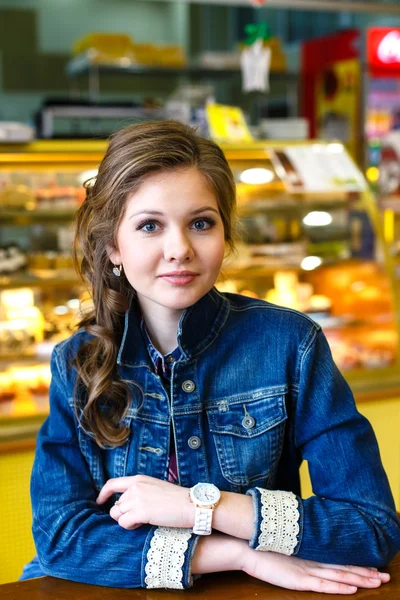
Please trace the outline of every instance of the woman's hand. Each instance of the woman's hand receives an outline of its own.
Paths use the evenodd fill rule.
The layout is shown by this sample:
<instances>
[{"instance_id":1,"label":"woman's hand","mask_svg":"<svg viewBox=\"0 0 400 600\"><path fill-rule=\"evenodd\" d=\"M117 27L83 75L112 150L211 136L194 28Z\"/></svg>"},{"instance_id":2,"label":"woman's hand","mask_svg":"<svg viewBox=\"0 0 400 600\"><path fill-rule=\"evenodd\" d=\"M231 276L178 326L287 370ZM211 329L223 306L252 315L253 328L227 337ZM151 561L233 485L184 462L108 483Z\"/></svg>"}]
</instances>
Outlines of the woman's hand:
<instances>
[{"instance_id":1,"label":"woman's hand","mask_svg":"<svg viewBox=\"0 0 400 600\"><path fill-rule=\"evenodd\" d=\"M110 510L110 515L122 527L126 529L135 529L147 523L152 525L183 528L192 526L194 522L194 507L189 498L189 489L159 479L144 475L135 475L135 476L110 479L102 488L96 500L97 504L102 504L111 496L116 493L123 493Z\"/></svg>"},{"instance_id":2,"label":"woman's hand","mask_svg":"<svg viewBox=\"0 0 400 600\"><path fill-rule=\"evenodd\" d=\"M358 588L376 588L390 580L389 574L379 572L373 568L325 564L271 552L256 551L249 549L245 559L243 570L248 574L256 578L286 589L309 591L331 594L354 594Z\"/></svg>"}]
</instances>

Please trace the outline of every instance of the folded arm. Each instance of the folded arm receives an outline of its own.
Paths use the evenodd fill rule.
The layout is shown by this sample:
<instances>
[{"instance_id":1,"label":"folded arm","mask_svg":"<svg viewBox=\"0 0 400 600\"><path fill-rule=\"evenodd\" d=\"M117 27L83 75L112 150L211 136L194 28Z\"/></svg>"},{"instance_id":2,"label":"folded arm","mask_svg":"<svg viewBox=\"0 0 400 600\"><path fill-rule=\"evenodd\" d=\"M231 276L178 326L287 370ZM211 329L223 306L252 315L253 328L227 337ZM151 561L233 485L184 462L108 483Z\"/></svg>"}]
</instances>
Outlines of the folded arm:
<instances>
[{"instance_id":1,"label":"folded arm","mask_svg":"<svg viewBox=\"0 0 400 600\"><path fill-rule=\"evenodd\" d=\"M160 587L183 588L192 585L190 564L197 539L190 530L156 526L146 524L133 531L119 527L109 514L111 503L100 507L96 502L97 493L88 464L80 450L78 440L78 426L72 410L68 403L70 387L65 385L63 364L59 364L56 349L51 360L52 378L50 393L50 415L42 427L37 439L37 449L32 473L31 488L33 515L33 533L41 570L45 574L80 582L117 587Z\"/></svg>"}]
</instances>

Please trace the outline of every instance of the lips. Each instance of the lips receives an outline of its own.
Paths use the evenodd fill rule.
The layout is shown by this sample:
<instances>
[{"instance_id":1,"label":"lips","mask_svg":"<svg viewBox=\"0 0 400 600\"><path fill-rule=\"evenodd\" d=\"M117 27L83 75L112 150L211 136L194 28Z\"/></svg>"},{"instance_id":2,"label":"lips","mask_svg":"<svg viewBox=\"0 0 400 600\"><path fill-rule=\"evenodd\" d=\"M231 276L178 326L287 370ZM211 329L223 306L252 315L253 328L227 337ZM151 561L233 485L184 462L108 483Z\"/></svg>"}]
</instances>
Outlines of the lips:
<instances>
[{"instance_id":1,"label":"lips","mask_svg":"<svg viewBox=\"0 0 400 600\"><path fill-rule=\"evenodd\" d=\"M176 286L183 286L187 285L193 281L199 274L194 272L188 271L175 271L173 272L165 273L159 276L160 278L169 283Z\"/></svg>"},{"instance_id":2,"label":"lips","mask_svg":"<svg viewBox=\"0 0 400 600\"><path fill-rule=\"evenodd\" d=\"M160 277L183 277L194 276L199 275L195 272L187 271L175 271L166 273L160 275Z\"/></svg>"}]
</instances>

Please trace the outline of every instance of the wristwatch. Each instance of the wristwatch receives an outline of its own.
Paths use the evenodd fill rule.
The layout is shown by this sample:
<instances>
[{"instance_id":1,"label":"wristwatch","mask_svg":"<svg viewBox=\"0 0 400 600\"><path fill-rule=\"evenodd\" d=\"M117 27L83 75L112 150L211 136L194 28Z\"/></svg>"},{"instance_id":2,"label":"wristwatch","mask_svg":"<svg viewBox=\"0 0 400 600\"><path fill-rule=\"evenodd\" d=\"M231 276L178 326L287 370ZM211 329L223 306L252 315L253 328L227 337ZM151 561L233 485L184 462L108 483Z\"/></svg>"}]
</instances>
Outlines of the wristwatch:
<instances>
[{"instance_id":1,"label":"wristwatch","mask_svg":"<svg viewBox=\"0 0 400 600\"><path fill-rule=\"evenodd\" d=\"M221 496L220 490L213 484L209 483L200 482L190 489L190 501L195 504L195 520L193 528L193 533L200 535L210 535L212 531L212 520L213 512L220 500Z\"/></svg>"}]
</instances>

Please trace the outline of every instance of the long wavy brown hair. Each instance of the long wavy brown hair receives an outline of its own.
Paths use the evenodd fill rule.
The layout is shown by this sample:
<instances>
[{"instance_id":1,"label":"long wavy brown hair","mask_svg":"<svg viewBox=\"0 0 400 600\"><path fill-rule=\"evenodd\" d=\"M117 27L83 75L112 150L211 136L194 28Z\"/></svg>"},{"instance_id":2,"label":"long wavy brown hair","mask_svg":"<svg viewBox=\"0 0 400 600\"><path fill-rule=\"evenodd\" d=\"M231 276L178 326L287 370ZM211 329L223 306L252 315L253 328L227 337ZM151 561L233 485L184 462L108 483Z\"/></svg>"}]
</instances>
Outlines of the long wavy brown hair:
<instances>
[{"instance_id":1,"label":"long wavy brown hair","mask_svg":"<svg viewBox=\"0 0 400 600\"><path fill-rule=\"evenodd\" d=\"M81 346L73 362L78 374L75 392L75 409L84 430L92 434L99 446L120 446L128 439L129 432L122 422L131 402L128 384L119 377L116 361L122 337L124 322L124 314L130 307L135 291L124 276L117 277L112 273L113 266L109 257L110 250L116 249L117 232L126 207L127 199L150 174L184 168L197 168L204 176L205 180L215 193L224 227L225 241L229 250L233 250L236 227L236 195L234 178L222 150L213 142L200 136L190 127L174 121L156 121L128 126L112 135L95 179L86 182L86 198L77 213L76 228L73 250L75 267L88 288L91 296L93 308L85 314L79 323L93 338ZM85 391L85 400L79 399L82 386Z\"/></svg>"}]
</instances>

